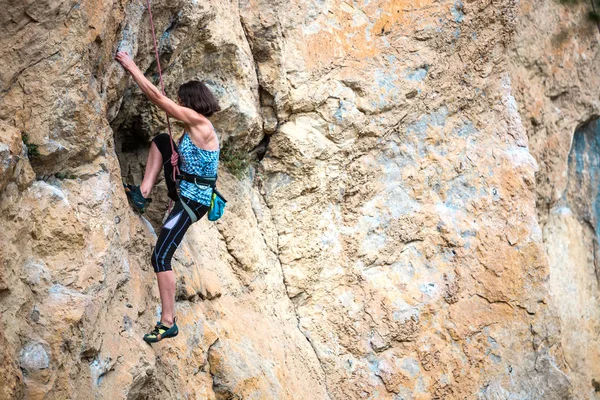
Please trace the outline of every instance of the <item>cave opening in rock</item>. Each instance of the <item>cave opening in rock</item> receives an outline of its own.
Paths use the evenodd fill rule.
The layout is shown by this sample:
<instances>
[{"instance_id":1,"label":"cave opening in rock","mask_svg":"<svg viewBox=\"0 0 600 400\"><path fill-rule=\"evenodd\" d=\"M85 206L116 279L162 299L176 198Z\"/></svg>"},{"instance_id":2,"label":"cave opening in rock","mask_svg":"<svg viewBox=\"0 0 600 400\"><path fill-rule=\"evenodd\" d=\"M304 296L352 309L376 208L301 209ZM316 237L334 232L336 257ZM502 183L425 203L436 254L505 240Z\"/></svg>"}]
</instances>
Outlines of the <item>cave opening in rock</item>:
<instances>
[{"instance_id":1,"label":"cave opening in rock","mask_svg":"<svg viewBox=\"0 0 600 400\"><path fill-rule=\"evenodd\" d=\"M142 127L142 120L141 116L134 116L117 132L121 133L114 138L119 141L121 153L135 153L141 148L145 147L143 142L148 138Z\"/></svg>"},{"instance_id":2,"label":"cave opening in rock","mask_svg":"<svg viewBox=\"0 0 600 400\"><path fill-rule=\"evenodd\" d=\"M124 104L111 124L114 135L115 149L120 166L122 179L124 183L140 185L143 179L146 162L152 139L155 134L151 121L153 117L146 101L132 101L125 98ZM164 178L162 171L150 196L153 200L144 215L156 230L160 228L168 203L167 191L163 182Z\"/></svg>"}]
</instances>

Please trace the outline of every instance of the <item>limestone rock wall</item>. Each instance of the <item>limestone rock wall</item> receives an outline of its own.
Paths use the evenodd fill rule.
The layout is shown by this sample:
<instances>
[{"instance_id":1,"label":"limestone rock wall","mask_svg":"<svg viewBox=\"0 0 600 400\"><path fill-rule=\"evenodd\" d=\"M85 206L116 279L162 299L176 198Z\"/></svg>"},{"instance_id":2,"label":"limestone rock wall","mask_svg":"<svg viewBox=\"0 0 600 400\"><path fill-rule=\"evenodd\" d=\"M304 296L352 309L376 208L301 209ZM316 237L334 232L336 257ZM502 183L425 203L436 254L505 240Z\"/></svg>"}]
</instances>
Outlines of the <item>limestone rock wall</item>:
<instances>
[{"instance_id":1,"label":"limestone rock wall","mask_svg":"<svg viewBox=\"0 0 600 400\"><path fill-rule=\"evenodd\" d=\"M168 94L173 96L180 83L193 78L205 79L218 96L224 110L213 119L223 144L250 154L258 160L240 181L222 169L220 185L229 201L225 217L215 224L204 220L193 226L176 255L177 307L182 333L175 339L150 348L140 338L159 316L157 291L149 257L163 213L164 188L156 188L149 221L131 212L122 189L121 179L140 181L149 139L166 128L163 114L150 106L112 57L117 48L129 50L150 79L158 79L144 1L7 1L1 2L4 30L0 35L0 169L0 309L4 330L0 331L0 398L75 398L314 399L571 398L587 379L570 372L560 324L565 320L549 294L552 279L536 207L545 194L536 160L546 169L542 136L532 134L526 91L528 64L510 61L516 50L535 46L520 30L531 29L527 6L510 0L337 2L328 0L154 1L153 9ZM558 12L560 5L548 2L540 13Z\"/></svg>"},{"instance_id":2,"label":"limestone rock wall","mask_svg":"<svg viewBox=\"0 0 600 400\"><path fill-rule=\"evenodd\" d=\"M599 75L598 26L588 18L591 7L586 1L576 4L560 4L550 1L525 2L521 8L518 28L511 51L511 74L513 78L515 96L518 100L523 122L528 134L531 152L540 165L537 177L537 207L550 269L549 290L561 321L562 329L561 342L564 349L566 371L571 380L576 398L600 398L600 301L600 268L598 264L598 138L597 119L600 106L598 92Z\"/></svg>"},{"instance_id":3,"label":"limestone rock wall","mask_svg":"<svg viewBox=\"0 0 600 400\"><path fill-rule=\"evenodd\" d=\"M158 295L149 257L156 236L150 224L131 211L122 189L121 178L141 178L133 166L152 134L164 128L164 117L144 103L112 56L118 47L130 50L147 74L155 79L147 12L141 2L96 2L2 2L5 30L2 35L2 163L0 305L2 320L2 398L54 399L255 398L328 398L323 372L311 346L299 329L294 307L285 289L269 208L248 181L240 183L223 171L221 187L229 201L227 215L218 225L204 221L192 228L177 255L177 312L182 330L177 339L152 349L140 339L159 317ZM263 137L254 65L242 28L237 5L225 1L208 7L190 2L155 2L153 7L170 91L173 82L201 75L215 85L224 110L217 119L220 131L250 147ZM130 157L122 142L138 144ZM155 214L164 213L167 205L156 202Z\"/></svg>"}]
</instances>

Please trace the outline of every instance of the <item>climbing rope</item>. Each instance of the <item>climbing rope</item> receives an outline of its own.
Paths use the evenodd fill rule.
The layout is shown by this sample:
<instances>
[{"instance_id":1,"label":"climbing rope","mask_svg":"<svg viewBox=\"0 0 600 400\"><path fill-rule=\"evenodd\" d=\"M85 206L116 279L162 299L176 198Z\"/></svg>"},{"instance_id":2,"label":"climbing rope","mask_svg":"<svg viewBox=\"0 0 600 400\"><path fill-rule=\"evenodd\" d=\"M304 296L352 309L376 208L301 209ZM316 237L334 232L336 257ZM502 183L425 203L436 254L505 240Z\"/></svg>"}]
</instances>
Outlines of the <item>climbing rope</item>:
<instances>
[{"instance_id":1,"label":"climbing rope","mask_svg":"<svg viewBox=\"0 0 600 400\"><path fill-rule=\"evenodd\" d=\"M162 72L159 57L157 42L151 9L150 0L146 0L146 3L149 15L149 19L150 23L154 46L155 54L159 76L159 80L162 94L166 96L164 85L162 77ZM166 116L168 133L170 137L170 142L172 151L171 164L173 167L173 181L176 182L176 178L180 172L178 167L178 163L179 155L175 150L169 114L165 112ZM170 199L168 212L170 213L173 201Z\"/></svg>"}]
</instances>

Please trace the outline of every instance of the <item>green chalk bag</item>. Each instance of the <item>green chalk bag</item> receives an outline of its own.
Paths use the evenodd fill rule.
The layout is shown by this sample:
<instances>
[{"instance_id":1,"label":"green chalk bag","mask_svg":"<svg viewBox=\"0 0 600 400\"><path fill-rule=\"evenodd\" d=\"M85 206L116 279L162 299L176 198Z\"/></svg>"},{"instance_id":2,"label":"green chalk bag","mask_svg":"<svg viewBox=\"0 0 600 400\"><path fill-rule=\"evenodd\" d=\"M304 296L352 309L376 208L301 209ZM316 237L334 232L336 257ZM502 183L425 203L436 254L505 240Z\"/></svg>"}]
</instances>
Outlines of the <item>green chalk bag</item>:
<instances>
[{"instance_id":1,"label":"green chalk bag","mask_svg":"<svg viewBox=\"0 0 600 400\"><path fill-rule=\"evenodd\" d=\"M210 209L207 218L211 221L215 221L222 217L226 204L227 200L215 189L213 189L213 193L212 195Z\"/></svg>"}]
</instances>

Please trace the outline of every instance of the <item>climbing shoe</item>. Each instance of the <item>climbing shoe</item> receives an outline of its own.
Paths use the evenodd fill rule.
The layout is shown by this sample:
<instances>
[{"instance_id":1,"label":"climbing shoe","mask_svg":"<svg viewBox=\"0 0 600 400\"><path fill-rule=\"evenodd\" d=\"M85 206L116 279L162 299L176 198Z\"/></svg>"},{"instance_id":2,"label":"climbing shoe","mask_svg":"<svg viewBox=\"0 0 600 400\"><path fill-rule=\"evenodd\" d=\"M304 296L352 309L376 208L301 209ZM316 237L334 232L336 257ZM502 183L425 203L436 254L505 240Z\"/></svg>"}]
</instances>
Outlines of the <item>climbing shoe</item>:
<instances>
[{"instance_id":1,"label":"climbing shoe","mask_svg":"<svg viewBox=\"0 0 600 400\"><path fill-rule=\"evenodd\" d=\"M174 337L178 335L178 328L174 320L173 326L169 327L166 326L160 322L158 322L154 329L149 333L145 335L143 339L149 344L153 343L157 343L163 339L170 338Z\"/></svg>"},{"instance_id":2,"label":"climbing shoe","mask_svg":"<svg viewBox=\"0 0 600 400\"><path fill-rule=\"evenodd\" d=\"M129 185L124 183L124 188L130 203L134 208L136 210L142 215L146 210L148 205L152 202L152 198L144 198L142 194L139 186Z\"/></svg>"}]
</instances>

